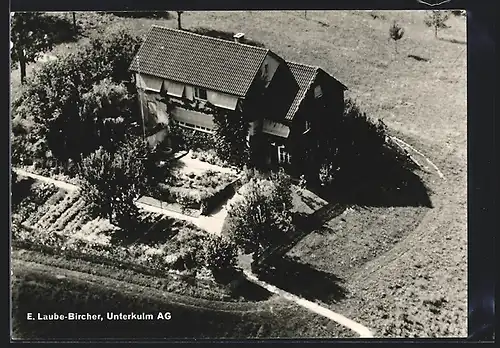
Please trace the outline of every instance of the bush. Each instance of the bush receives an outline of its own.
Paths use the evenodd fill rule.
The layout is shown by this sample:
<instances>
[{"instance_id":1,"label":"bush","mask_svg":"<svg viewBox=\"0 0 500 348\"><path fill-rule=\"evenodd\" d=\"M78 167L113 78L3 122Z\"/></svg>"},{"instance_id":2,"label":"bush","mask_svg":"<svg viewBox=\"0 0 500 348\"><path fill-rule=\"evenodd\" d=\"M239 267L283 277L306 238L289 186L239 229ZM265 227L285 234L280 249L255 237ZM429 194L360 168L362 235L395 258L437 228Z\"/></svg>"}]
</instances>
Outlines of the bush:
<instances>
[{"instance_id":1,"label":"bush","mask_svg":"<svg viewBox=\"0 0 500 348\"><path fill-rule=\"evenodd\" d=\"M213 135L206 133L192 130L184 128L180 126L174 122L171 122L169 126L169 136L173 143L174 147L185 150L192 149L209 150L214 148L215 146Z\"/></svg>"},{"instance_id":2,"label":"bush","mask_svg":"<svg viewBox=\"0 0 500 348\"><path fill-rule=\"evenodd\" d=\"M253 253L255 261L266 249L280 244L287 238L287 234L293 232L294 228L290 211L292 205L291 196L291 184L290 180L285 178L286 174L281 173L276 176L269 179L258 179L252 178L249 183L241 187L241 199L233 203L228 210L227 222L229 227L229 235L231 240L248 253Z\"/></svg>"},{"instance_id":3,"label":"bush","mask_svg":"<svg viewBox=\"0 0 500 348\"><path fill-rule=\"evenodd\" d=\"M224 237L216 236L210 236L205 242L203 246L203 256L204 266L211 271L216 279L225 278L223 276L232 275L235 269L237 260L237 246L233 243Z\"/></svg>"}]
</instances>

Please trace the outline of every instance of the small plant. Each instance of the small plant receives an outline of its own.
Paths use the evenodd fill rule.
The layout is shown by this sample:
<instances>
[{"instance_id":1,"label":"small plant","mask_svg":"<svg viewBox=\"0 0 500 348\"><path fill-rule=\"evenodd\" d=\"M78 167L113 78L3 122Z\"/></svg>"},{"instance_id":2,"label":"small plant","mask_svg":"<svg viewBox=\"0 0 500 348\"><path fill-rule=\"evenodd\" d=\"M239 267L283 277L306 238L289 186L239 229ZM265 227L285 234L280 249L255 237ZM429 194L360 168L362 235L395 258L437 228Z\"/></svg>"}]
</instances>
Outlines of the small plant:
<instances>
[{"instance_id":1,"label":"small plant","mask_svg":"<svg viewBox=\"0 0 500 348\"><path fill-rule=\"evenodd\" d=\"M424 20L425 25L429 27L434 29L435 38L438 38L438 32L439 30L449 28L449 27L446 23L450 16L450 13L447 11L438 10L434 10L432 11L428 11L425 19Z\"/></svg>"},{"instance_id":2,"label":"small plant","mask_svg":"<svg viewBox=\"0 0 500 348\"><path fill-rule=\"evenodd\" d=\"M404 33L404 29L395 21L394 21L389 29L389 36L394 42L395 46L395 50L396 54L398 53L397 46L397 42L403 37Z\"/></svg>"}]
</instances>

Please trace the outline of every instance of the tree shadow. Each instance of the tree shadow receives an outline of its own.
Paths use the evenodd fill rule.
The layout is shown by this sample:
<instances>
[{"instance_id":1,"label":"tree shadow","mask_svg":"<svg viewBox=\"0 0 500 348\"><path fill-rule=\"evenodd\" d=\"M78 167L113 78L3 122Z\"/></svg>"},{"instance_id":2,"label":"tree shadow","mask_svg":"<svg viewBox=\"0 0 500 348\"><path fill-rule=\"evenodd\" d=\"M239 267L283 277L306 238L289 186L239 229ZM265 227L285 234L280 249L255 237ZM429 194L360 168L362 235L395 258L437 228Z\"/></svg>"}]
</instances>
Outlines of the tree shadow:
<instances>
[{"instance_id":1,"label":"tree shadow","mask_svg":"<svg viewBox=\"0 0 500 348\"><path fill-rule=\"evenodd\" d=\"M19 205L22 200L31 194L31 188L35 181L35 180L31 178L27 178L23 177L23 178L18 177L12 180L11 187L11 206L13 210Z\"/></svg>"},{"instance_id":2,"label":"tree shadow","mask_svg":"<svg viewBox=\"0 0 500 348\"><path fill-rule=\"evenodd\" d=\"M114 232L111 236L111 244L129 245L135 243L140 243L146 245L152 246L165 243L172 238L179 229L181 224L183 223L167 217L162 217L157 220L147 217L144 219L138 219L130 224L128 228L123 228Z\"/></svg>"},{"instance_id":3,"label":"tree shadow","mask_svg":"<svg viewBox=\"0 0 500 348\"><path fill-rule=\"evenodd\" d=\"M428 62L430 59L419 56L417 55L410 54L406 55L410 58L413 58L414 60Z\"/></svg>"},{"instance_id":4,"label":"tree shadow","mask_svg":"<svg viewBox=\"0 0 500 348\"><path fill-rule=\"evenodd\" d=\"M278 287L284 290L312 301L319 300L328 303L335 303L345 298L348 293L347 289L342 285L343 280L332 274L318 270L309 265L295 261L289 257L285 256L280 258L274 258L266 262L265 266L260 268L258 275L260 279Z\"/></svg>"},{"instance_id":5,"label":"tree shadow","mask_svg":"<svg viewBox=\"0 0 500 348\"><path fill-rule=\"evenodd\" d=\"M444 41L448 42L453 43L464 45L468 44L467 43L467 41L461 40L450 38L440 38L442 37L438 38L440 41Z\"/></svg>"},{"instance_id":6,"label":"tree shadow","mask_svg":"<svg viewBox=\"0 0 500 348\"><path fill-rule=\"evenodd\" d=\"M54 15L46 15L45 17L44 26L46 26L46 31L55 45L67 42L74 42L78 40L79 36L83 32L82 28L77 22L73 23L65 17L58 16Z\"/></svg>"},{"instance_id":7,"label":"tree shadow","mask_svg":"<svg viewBox=\"0 0 500 348\"><path fill-rule=\"evenodd\" d=\"M384 164L382 170L377 170L367 171L361 175L351 175L345 176L333 184L327 187L319 187L311 188L316 194L330 202L350 206L348 205L379 207L423 207L432 208L433 206L430 196L431 191L424 182L420 176L415 173L412 169L406 168L395 161Z\"/></svg>"},{"instance_id":8,"label":"tree shadow","mask_svg":"<svg viewBox=\"0 0 500 348\"><path fill-rule=\"evenodd\" d=\"M230 286L231 290L231 293L234 298L244 298L245 300L255 302L260 301L264 301L270 298L272 295L269 291L250 281L240 272L236 271L239 273L232 277L233 279Z\"/></svg>"}]
</instances>

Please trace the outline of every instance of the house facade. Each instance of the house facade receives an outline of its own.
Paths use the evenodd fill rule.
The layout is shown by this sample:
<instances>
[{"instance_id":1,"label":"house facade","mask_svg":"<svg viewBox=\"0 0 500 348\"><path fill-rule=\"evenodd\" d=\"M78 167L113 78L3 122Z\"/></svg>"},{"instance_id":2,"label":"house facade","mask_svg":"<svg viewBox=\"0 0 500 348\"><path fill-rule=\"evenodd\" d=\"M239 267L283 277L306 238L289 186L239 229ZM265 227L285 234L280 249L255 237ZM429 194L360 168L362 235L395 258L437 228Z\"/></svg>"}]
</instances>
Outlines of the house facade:
<instances>
[{"instance_id":1,"label":"house facade","mask_svg":"<svg viewBox=\"0 0 500 348\"><path fill-rule=\"evenodd\" d=\"M315 131L326 131L324 119L342 115L345 86L320 68L286 61L268 49L246 45L237 41L243 34L235 35L235 41L222 40L185 31L157 26L152 26L130 67L134 73L145 124L151 144L163 141L168 135L168 126L172 122L194 131L213 133L215 128L213 117L215 107L230 113L241 112L249 124L248 143L262 164L284 166L297 173L304 164L303 146L313 141Z\"/></svg>"}]
</instances>

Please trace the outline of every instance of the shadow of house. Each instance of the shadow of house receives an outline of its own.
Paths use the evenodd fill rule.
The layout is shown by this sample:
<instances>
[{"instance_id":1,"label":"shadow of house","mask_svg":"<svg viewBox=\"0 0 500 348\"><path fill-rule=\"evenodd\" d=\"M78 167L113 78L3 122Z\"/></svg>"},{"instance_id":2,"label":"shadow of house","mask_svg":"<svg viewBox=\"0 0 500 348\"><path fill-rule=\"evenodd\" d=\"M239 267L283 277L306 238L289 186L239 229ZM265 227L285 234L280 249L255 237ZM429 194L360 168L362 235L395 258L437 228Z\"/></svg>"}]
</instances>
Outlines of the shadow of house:
<instances>
[{"instance_id":1,"label":"shadow of house","mask_svg":"<svg viewBox=\"0 0 500 348\"><path fill-rule=\"evenodd\" d=\"M343 281L334 275L323 271L318 270L307 264L297 262L288 257L270 259L262 271L258 274L260 279L270 283L284 290L312 301L317 300L327 303L335 303L345 298L348 292L342 285Z\"/></svg>"}]
</instances>

